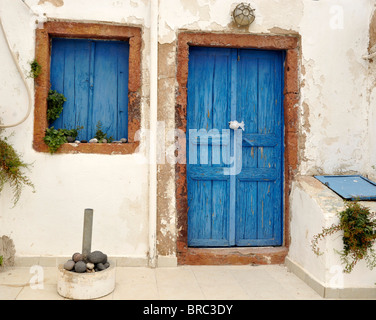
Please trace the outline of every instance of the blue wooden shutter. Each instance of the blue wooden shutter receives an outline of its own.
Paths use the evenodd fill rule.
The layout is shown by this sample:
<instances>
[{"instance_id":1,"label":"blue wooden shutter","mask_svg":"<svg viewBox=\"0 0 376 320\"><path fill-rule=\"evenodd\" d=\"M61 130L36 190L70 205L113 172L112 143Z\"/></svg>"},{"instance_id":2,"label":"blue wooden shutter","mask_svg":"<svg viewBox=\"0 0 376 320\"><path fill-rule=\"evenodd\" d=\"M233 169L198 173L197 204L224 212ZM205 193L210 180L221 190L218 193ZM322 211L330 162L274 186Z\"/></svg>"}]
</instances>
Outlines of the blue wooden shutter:
<instances>
[{"instance_id":1,"label":"blue wooden shutter","mask_svg":"<svg viewBox=\"0 0 376 320\"><path fill-rule=\"evenodd\" d=\"M79 132L79 140L88 140L94 137L96 130L96 126L99 120L102 124L102 130L115 139L128 138L128 75L129 43L120 41L107 41L54 38L52 42L51 67L50 76L52 89L64 94L67 99L62 114L52 125L56 128L64 128L71 129L80 126L85 128Z\"/></svg>"}]
</instances>

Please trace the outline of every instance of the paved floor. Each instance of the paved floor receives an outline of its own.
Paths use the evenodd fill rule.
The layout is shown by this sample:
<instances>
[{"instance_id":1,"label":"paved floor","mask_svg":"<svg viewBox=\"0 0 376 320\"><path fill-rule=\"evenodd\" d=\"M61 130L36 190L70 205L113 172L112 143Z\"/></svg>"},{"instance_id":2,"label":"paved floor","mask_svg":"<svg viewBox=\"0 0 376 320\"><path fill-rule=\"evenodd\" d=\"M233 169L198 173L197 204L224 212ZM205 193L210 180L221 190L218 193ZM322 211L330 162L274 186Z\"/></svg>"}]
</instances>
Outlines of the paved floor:
<instances>
[{"instance_id":1,"label":"paved floor","mask_svg":"<svg viewBox=\"0 0 376 320\"><path fill-rule=\"evenodd\" d=\"M181 266L173 268L164 268L116 267L116 284L114 292L100 299L109 300L172 300L176 299L187 300L242 300L246 299L259 300L273 299L284 300L304 300L323 299L316 292L282 265L272 265L268 266ZM57 293L56 280L57 267L46 267L37 269L22 267L24 268L9 268L0 272L0 300L50 300L65 299ZM37 282L37 277L43 281Z\"/></svg>"}]
</instances>

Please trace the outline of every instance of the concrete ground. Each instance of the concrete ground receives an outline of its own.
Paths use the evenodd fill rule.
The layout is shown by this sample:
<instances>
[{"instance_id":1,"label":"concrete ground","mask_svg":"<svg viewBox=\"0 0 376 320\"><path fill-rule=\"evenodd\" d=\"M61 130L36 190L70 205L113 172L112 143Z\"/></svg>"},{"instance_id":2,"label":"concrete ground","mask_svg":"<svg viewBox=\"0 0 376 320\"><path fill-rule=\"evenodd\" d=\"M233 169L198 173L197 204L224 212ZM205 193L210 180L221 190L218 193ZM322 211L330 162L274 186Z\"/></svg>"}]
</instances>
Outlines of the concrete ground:
<instances>
[{"instance_id":1,"label":"concrete ground","mask_svg":"<svg viewBox=\"0 0 376 320\"><path fill-rule=\"evenodd\" d=\"M110 294L99 299L108 300L252 300L264 300L268 299L287 300L312 300L323 299L315 291L292 273L283 265L269 265L265 266L182 266L166 268L116 267L116 283L115 290ZM57 267L27 267L9 268L0 272L0 300L52 300L65 299L57 293L56 275Z\"/></svg>"}]
</instances>

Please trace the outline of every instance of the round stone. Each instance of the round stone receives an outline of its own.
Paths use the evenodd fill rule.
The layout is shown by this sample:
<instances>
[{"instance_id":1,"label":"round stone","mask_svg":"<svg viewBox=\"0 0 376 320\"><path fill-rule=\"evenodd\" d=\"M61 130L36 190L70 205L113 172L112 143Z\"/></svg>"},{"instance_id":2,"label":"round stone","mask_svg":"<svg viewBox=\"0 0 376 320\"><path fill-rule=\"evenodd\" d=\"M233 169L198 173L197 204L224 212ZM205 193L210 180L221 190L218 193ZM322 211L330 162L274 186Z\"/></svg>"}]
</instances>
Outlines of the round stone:
<instances>
[{"instance_id":1,"label":"round stone","mask_svg":"<svg viewBox=\"0 0 376 320\"><path fill-rule=\"evenodd\" d=\"M119 140L123 143L126 143L127 141L127 139L126 138L122 138Z\"/></svg>"},{"instance_id":2,"label":"round stone","mask_svg":"<svg viewBox=\"0 0 376 320\"><path fill-rule=\"evenodd\" d=\"M87 260L92 263L96 264L100 263L104 263L107 262L107 255L100 251L93 251L87 256Z\"/></svg>"},{"instance_id":3,"label":"round stone","mask_svg":"<svg viewBox=\"0 0 376 320\"><path fill-rule=\"evenodd\" d=\"M105 270L106 268L103 263L98 263L96 266L96 267L98 270L99 271Z\"/></svg>"},{"instance_id":4,"label":"round stone","mask_svg":"<svg viewBox=\"0 0 376 320\"><path fill-rule=\"evenodd\" d=\"M90 270L94 269L95 264L94 266L94 264L89 262L89 263L86 264L87 269L91 269Z\"/></svg>"},{"instance_id":5,"label":"round stone","mask_svg":"<svg viewBox=\"0 0 376 320\"><path fill-rule=\"evenodd\" d=\"M75 262L81 261L83 260L83 256L82 254L77 252L78 253L74 253L72 257L72 260Z\"/></svg>"},{"instance_id":6,"label":"round stone","mask_svg":"<svg viewBox=\"0 0 376 320\"><path fill-rule=\"evenodd\" d=\"M72 260L68 260L64 265L64 269L69 271L73 270L73 269L75 266L75 262Z\"/></svg>"},{"instance_id":7,"label":"round stone","mask_svg":"<svg viewBox=\"0 0 376 320\"><path fill-rule=\"evenodd\" d=\"M86 263L82 261L78 261L75 265L75 267L74 268L77 273L84 273L86 270Z\"/></svg>"}]
</instances>

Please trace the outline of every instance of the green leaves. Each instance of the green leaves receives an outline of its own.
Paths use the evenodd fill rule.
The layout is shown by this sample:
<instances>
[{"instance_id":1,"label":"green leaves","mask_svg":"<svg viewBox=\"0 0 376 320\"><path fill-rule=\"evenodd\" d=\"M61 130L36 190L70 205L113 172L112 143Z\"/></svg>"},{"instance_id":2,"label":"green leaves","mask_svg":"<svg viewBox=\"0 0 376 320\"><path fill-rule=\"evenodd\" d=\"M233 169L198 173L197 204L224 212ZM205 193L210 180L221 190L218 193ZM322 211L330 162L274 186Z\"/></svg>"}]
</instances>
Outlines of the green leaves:
<instances>
[{"instance_id":1,"label":"green leaves","mask_svg":"<svg viewBox=\"0 0 376 320\"><path fill-rule=\"evenodd\" d=\"M53 127L46 129L45 138L44 136L44 141L47 145L51 154L55 153L60 147L63 144L67 142L66 137L63 131L56 129Z\"/></svg>"},{"instance_id":2,"label":"green leaves","mask_svg":"<svg viewBox=\"0 0 376 320\"><path fill-rule=\"evenodd\" d=\"M70 136L74 138L76 138L78 134L78 130L80 130L84 127L78 127L74 129L56 129L53 127L51 127L46 129L45 134L44 141L47 145L51 154L55 153L60 147L62 144L67 143L67 137Z\"/></svg>"},{"instance_id":3,"label":"green leaves","mask_svg":"<svg viewBox=\"0 0 376 320\"><path fill-rule=\"evenodd\" d=\"M51 123L58 118L63 110L63 105L66 100L65 96L63 94L59 93L55 90L49 90L49 93L47 99L47 119L49 123Z\"/></svg>"},{"instance_id":4,"label":"green leaves","mask_svg":"<svg viewBox=\"0 0 376 320\"><path fill-rule=\"evenodd\" d=\"M99 141L97 142L102 142L104 138L105 139L109 142L109 143L113 141L113 137L112 136L108 137L107 134L102 131L102 124L99 120L96 126L96 131L95 138Z\"/></svg>"},{"instance_id":5,"label":"green leaves","mask_svg":"<svg viewBox=\"0 0 376 320\"><path fill-rule=\"evenodd\" d=\"M15 207L20 197L22 190L25 185L34 188L33 184L25 174L24 175L23 169L28 168L29 164L24 163L19 155L11 145L7 142L7 138L0 138L0 193L7 182L11 188L13 192L13 203Z\"/></svg>"},{"instance_id":6,"label":"green leaves","mask_svg":"<svg viewBox=\"0 0 376 320\"><path fill-rule=\"evenodd\" d=\"M78 135L78 131L84 128L82 125L81 127L79 127L72 129L57 129L60 131L67 137L69 136L73 138L76 138Z\"/></svg>"},{"instance_id":7,"label":"green leaves","mask_svg":"<svg viewBox=\"0 0 376 320\"><path fill-rule=\"evenodd\" d=\"M46 129L45 134L44 141L47 145L51 154L55 153L59 149L61 145L67 142L67 137L69 136L75 139L78 134L78 130L82 130L83 126L72 129L55 129L52 125L52 127ZM63 110L63 105L66 100L65 96L55 90L49 90L47 101L47 117L48 123L51 123L57 119L60 115Z\"/></svg>"},{"instance_id":8,"label":"green leaves","mask_svg":"<svg viewBox=\"0 0 376 320\"><path fill-rule=\"evenodd\" d=\"M352 203L347 203L345 210L339 213L340 217L340 225L344 233L343 238L344 247L342 260L346 265L345 270L349 273L358 261L364 258L367 261L374 258L370 256L374 253L368 250L372 248L372 247L376 237L375 229L376 225L375 221L371 219L372 215L369 210L369 209L362 206L359 203L356 202ZM373 268L372 264L368 264Z\"/></svg>"},{"instance_id":9,"label":"green leaves","mask_svg":"<svg viewBox=\"0 0 376 320\"><path fill-rule=\"evenodd\" d=\"M31 78L37 78L40 74L42 70L42 68L36 60L34 60L30 63L30 67L29 76Z\"/></svg>"},{"instance_id":10,"label":"green leaves","mask_svg":"<svg viewBox=\"0 0 376 320\"><path fill-rule=\"evenodd\" d=\"M327 228L323 228L322 232L313 237L312 244L312 249L317 255L321 254L318 248L318 241L329 235L333 234L334 232L341 231L343 232L343 250L339 252L342 263L345 265L344 272L349 274L359 260L365 259L368 267L372 270L376 265L376 255L372 247L376 239L376 222L374 214L370 212L369 208L362 206L357 202L345 202L346 208L338 214L340 219L340 223Z\"/></svg>"}]
</instances>

